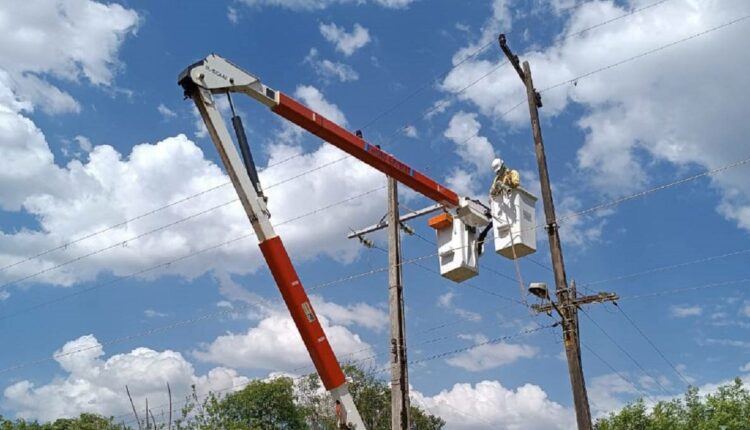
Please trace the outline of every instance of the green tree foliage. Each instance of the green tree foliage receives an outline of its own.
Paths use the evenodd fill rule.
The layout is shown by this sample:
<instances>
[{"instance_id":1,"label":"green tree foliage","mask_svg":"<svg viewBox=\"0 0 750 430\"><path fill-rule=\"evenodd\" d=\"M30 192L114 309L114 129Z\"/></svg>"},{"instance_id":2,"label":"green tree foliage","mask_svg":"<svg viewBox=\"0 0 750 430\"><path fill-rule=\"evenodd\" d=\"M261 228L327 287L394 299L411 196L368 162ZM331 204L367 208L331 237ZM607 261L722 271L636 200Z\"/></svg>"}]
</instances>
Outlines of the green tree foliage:
<instances>
[{"instance_id":1,"label":"green tree foliage","mask_svg":"<svg viewBox=\"0 0 750 430\"><path fill-rule=\"evenodd\" d=\"M641 399L606 418L598 420L594 427L598 430L750 430L750 392L743 384L742 380L738 378L731 383L718 388L716 392L703 396L699 395L698 390L693 387L689 388L683 398L666 401L660 401L649 410Z\"/></svg>"},{"instance_id":2,"label":"green tree foliage","mask_svg":"<svg viewBox=\"0 0 750 430\"><path fill-rule=\"evenodd\" d=\"M176 428L180 430L205 430L221 428L228 430L269 430L273 429L304 430L335 430L335 409L333 400L323 388L317 374L307 376L296 382L289 378L279 378L269 381L254 381L240 391L223 397L211 395L201 402L195 394L188 401ZM386 382L376 377L374 373L352 366L345 366L345 372L351 380L349 387L353 397L368 430L390 430L390 389ZM441 430L445 424L442 419L428 414L419 408L412 405L411 414L414 430Z\"/></svg>"},{"instance_id":3,"label":"green tree foliage","mask_svg":"<svg viewBox=\"0 0 750 430\"><path fill-rule=\"evenodd\" d=\"M107 418L94 414L81 414L80 417L72 419L59 419L49 423L43 424L39 424L35 422L28 422L24 420L9 421L0 417L0 430L126 430L129 428L119 424L115 424L112 418Z\"/></svg>"},{"instance_id":4,"label":"green tree foliage","mask_svg":"<svg viewBox=\"0 0 750 430\"><path fill-rule=\"evenodd\" d=\"M335 410L333 400L323 388L317 375L309 375L297 381L284 377L265 381L257 380L250 383L241 390L222 396L211 394L201 400L194 388L171 427L176 430L335 430ZM350 390L368 430L390 430L390 389L387 383L372 373L353 366L346 366L345 372L350 378ZM0 418L0 430L134 430L97 415L84 414L74 419L61 419L45 424L31 423L19 420L13 422ZM443 420L427 413L416 406L411 406L412 430L441 430L445 424ZM148 430L162 430L168 427L162 420L158 423L150 425Z\"/></svg>"}]
</instances>

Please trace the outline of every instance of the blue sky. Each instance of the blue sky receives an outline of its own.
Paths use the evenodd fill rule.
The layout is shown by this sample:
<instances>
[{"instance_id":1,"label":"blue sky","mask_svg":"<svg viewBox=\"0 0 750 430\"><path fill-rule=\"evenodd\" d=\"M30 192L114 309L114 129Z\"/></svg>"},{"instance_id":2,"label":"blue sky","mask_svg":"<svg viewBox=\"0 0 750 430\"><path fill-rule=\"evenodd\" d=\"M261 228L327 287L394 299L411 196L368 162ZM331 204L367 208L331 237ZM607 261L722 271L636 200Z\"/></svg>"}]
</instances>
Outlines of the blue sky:
<instances>
[{"instance_id":1,"label":"blue sky","mask_svg":"<svg viewBox=\"0 0 750 430\"><path fill-rule=\"evenodd\" d=\"M581 317L584 363L594 414L608 412L641 395L655 400L683 392L687 381L708 390L731 377L750 375L750 303L745 280L750 216L747 165L741 165L579 216L576 212L748 158L743 100L748 96L745 73L750 56L741 45L749 30L742 1L535 1L491 0L461 3L438 0L308 1L304 0L182 1L179 8L165 2L57 0L54 8L32 1L19 8L0 7L0 18L9 22L0 52L0 231L0 340L8 347L0 357L1 414L46 420L87 410L116 416L127 413L126 382L139 402L165 400L165 382L184 391L193 383L203 392L223 389L276 372L298 373L308 362L259 253L236 197L192 106L175 83L179 71L209 53L218 53L351 130L364 129L365 138L462 193L483 197L491 182L490 160L497 155L522 172L522 183L538 195L538 179L526 108L521 83L493 40L505 31L514 50L531 63L538 89L544 89L543 127L569 277L592 289L618 292L622 309L668 359L663 359L619 310L611 305L590 307ZM572 428L570 386L557 330L525 331L555 322L547 316L533 316L514 300L522 300L514 263L490 252L483 257L480 276L463 285L439 278L434 256L404 266L410 360L425 360L409 369L416 402L445 418L449 428ZM251 100L236 98L269 196L274 223L332 206L279 227L339 356L361 359L387 351L387 254L346 239L348 230L377 222L385 212L384 177L319 140L300 132ZM520 262L521 280L553 283L545 237L538 235L538 252ZM403 247L407 260L432 255L435 247L418 236L404 236ZM429 357L504 336L509 339L438 359ZM412 192L402 191L403 206L415 209L430 203ZM410 223L421 237L434 240L423 219ZM378 369L386 363L382 354L366 362ZM486 44L478 55L456 64Z\"/></svg>"}]
</instances>

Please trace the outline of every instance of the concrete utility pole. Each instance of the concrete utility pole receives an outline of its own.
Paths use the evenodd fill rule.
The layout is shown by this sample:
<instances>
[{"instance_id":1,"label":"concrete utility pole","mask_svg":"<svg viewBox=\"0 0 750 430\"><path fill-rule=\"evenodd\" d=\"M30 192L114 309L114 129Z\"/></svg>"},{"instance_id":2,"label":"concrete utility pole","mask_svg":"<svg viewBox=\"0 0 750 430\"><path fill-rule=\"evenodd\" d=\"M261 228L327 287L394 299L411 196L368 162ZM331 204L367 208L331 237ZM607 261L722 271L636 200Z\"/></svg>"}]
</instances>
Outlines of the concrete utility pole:
<instances>
[{"instance_id":1,"label":"concrete utility pole","mask_svg":"<svg viewBox=\"0 0 750 430\"><path fill-rule=\"evenodd\" d=\"M405 325L401 257L400 226L398 203L398 191L397 182L392 178L388 176L388 239L389 271L389 303L391 346L391 404L392 408L391 423L392 430L409 430L409 413L410 407L407 360L405 338Z\"/></svg>"},{"instance_id":2,"label":"concrete utility pole","mask_svg":"<svg viewBox=\"0 0 750 430\"><path fill-rule=\"evenodd\" d=\"M525 85L538 166L541 189L546 221L546 225L556 288L557 304L551 302L547 305L533 307L537 312L555 310L560 314L562 320L563 336L578 426L579 430L591 430L592 426L590 410L581 360L578 319L578 305L618 299L616 295L607 293L580 298L576 297L574 284L572 289L568 288L557 222L555 212L539 118L538 108L542 107L541 95L535 90L529 63L524 61L522 69L518 57L509 49L504 33L499 38L499 45Z\"/></svg>"}]
</instances>

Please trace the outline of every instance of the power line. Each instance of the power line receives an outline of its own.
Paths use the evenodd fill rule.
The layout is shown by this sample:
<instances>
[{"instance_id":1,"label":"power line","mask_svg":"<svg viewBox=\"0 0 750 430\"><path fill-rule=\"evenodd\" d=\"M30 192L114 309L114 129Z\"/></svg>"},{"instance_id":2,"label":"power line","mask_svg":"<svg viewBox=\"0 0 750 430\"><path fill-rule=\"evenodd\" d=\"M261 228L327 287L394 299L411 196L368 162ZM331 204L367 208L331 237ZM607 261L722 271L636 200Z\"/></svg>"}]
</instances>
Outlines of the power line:
<instances>
[{"instance_id":1,"label":"power line","mask_svg":"<svg viewBox=\"0 0 750 430\"><path fill-rule=\"evenodd\" d=\"M627 300L640 299L671 294L677 294L694 291L705 289L708 289L720 287L732 286L750 283L750 278L744 278L742 279L734 280L710 283L692 287L667 290L644 294L621 297L620 300Z\"/></svg>"},{"instance_id":2,"label":"power line","mask_svg":"<svg viewBox=\"0 0 750 430\"><path fill-rule=\"evenodd\" d=\"M555 324L547 326L542 326L532 329L526 330L510 335L499 337L467 347L458 348L430 356L423 359L413 360L409 362L410 365L415 364L420 364L475 349L486 345L493 344L519 337L532 334L555 326ZM244 383L235 385L212 391L206 395L200 397L200 399L204 399L212 395L228 391L239 389L256 381L252 379ZM368 361L388 352L383 352L349 362L351 364ZM283 372L292 373L298 370L306 369L312 366L307 365L283 371ZM309 375L301 375L290 379L294 381L304 379ZM116 421L132 415L127 413L119 416L115 417ZM380 373L387 371L390 367L390 365L375 372ZM170 405L166 403L152 409L161 409ZM184 404L187 402L181 402L177 404ZM354 354L361 352L361 350L353 353Z\"/></svg>"},{"instance_id":3,"label":"power line","mask_svg":"<svg viewBox=\"0 0 750 430\"><path fill-rule=\"evenodd\" d=\"M558 40L562 41L569 39L590 31L625 18L632 16L636 14L655 7L667 2L671 0L658 0L658 1L632 10L626 13L613 18L588 27L573 33L565 36ZM588 4L589 3L581 3L578 7Z\"/></svg>"},{"instance_id":4,"label":"power line","mask_svg":"<svg viewBox=\"0 0 750 430\"><path fill-rule=\"evenodd\" d=\"M461 283L462 285L484 293L485 294L502 299L502 300L507 301L525 306L525 305L522 301L506 296L476 285L467 281ZM444 279L440 273L414 261L414 265L439 277L442 279ZM388 251L378 246L374 246L374 248L379 250L379 251L387 253ZM439 253L433 253L426 257L437 256ZM453 250L462 248L467 246L465 246L452 248L455 249Z\"/></svg>"},{"instance_id":5,"label":"power line","mask_svg":"<svg viewBox=\"0 0 750 430\"><path fill-rule=\"evenodd\" d=\"M206 214L222 208L239 201L239 197L234 199L184 217L129 238L114 243L55 265L5 283L0 285L0 289L34 278L41 275L61 268L118 247L125 247L130 242L135 241ZM265 188L270 189L293 181L301 177L323 169L344 160L347 156L318 166L295 175ZM110 227L95 234L91 234L87 238L110 230L116 227ZM43 254L50 253L46 250ZM212 189L218 189L217 186Z\"/></svg>"},{"instance_id":6,"label":"power line","mask_svg":"<svg viewBox=\"0 0 750 430\"><path fill-rule=\"evenodd\" d=\"M602 357L592 348L588 347L584 342L581 342L582 346L593 355L598 359L622 380L628 384L646 398L650 400L654 403L656 402L649 394L645 392L641 389L629 379L625 377L622 373L617 370L608 362Z\"/></svg>"},{"instance_id":7,"label":"power line","mask_svg":"<svg viewBox=\"0 0 750 430\"><path fill-rule=\"evenodd\" d=\"M624 348L620 344L600 325L591 317L585 309L581 308L582 312L608 339L624 354L639 368L642 373L652 379L660 388L665 394L670 395L669 391L659 382L658 378L654 377Z\"/></svg>"},{"instance_id":8,"label":"power line","mask_svg":"<svg viewBox=\"0 0 750 430\"><path fill-rule=\"evenodd\" d=\"M628 316L622 308L617 302L613 302L613 304L620 312L631 325L647 342L657 353L671 368L685 384L688 388L691 384L687 379L678 369L666 356L661 350L643 331L635 322L633 319Z\"/></svg>"},{"instance_id":9,"label":"power line","mask_svg":"<svg viewBox=\"0 0 750 430\"><path fill-rule=\"evenodd\" d=\"M745 254L750 252L750 248L736 251L689 261L685 262L661 266L632 273L595 281L584 284L586 286L590 286L605 283L609 283L639 277L645 275L666 271L709 262L739 255Z\"/></svg>"},{"instance_id":10,"label":"power line","mask_svg":"<svg viewBox=\"0 0 750 430\"><path fill-rule=\"evenodd\" d=\"M700 178L714 175L735 168L746 165L750 162L750 157L734 162L723 166L690 176L668 183L664 184L620 198L615 199L589 208L563 217L559 220L562 221L577 217L611 207L616 206L628 201L647 196L647 195L689 182L693 181Z\"/></svg>"},{"instance_id":11,"label":"power line","mask_svg":"<svg viewBox=\"0 0 750 430\"><path fill-rule=\"evenodd\" d=\"M573 83L599 73L622 65L647 56L675 46L688 41L725 28L743 21L750 18L750 15L746 15L714 27L678 40L641 53L617 62L591 71L570 79L555 84L540 91L542 93Z\"/></svg>"},{"instance_id":12,"label":"power line","mask_svg":"<svg viewBox=\"0 0 750 430\"><path fill-rule=\"evenodd\" d=\"M248 238L255 235L251 232L186 254L180 257L131 273L127 275L105 283L98 284L76 292L51 300L36 304L13 313L0 315L0 320L4 320L50 304L56 303L73 297L127 280L161 268L165 268L175 263L185 260ZM281 222L273 226L277 227L314 215L337 206L366 196L375 192L383 190L384 186L376 188L314 210Z\"/></svg>"},{"instance_id":13,"label":"power line","mask_svg":"<svg viewBox=\"0 0 750 430\"><path fill-rule=\"evenodd\" d=\"M435 77L431 80L427 81L406 97L383 111L361 127L360 128L361 130L365 130L371 125L390 113L430 86L435 82L446 77L446 76L469 60L476 57L489 47L494 44L494 41L490 41L481 46L472 53L466 56L456 64L451 67L446 71ZM403 130L403 126L399 128Z\"/></svg>"},{"instance_id":14,"label":"power line","mask_svg":"<svg viewBox=\"0 0 750 430\"><path fill-rule=\"evenodd\" d=\"M108 226L100 230L94 232L68 241L62 244L39 252L33 255L1 267L0 272L46 255L59 250L66 249L70 246L94 237L157 213L180 204L204 195L224 187L232 183L227 181L196 193L155 208L149 211L138 214L119 223ZM297 155L287 158L275 163L268 165L265 170L284 164L297 156Z\"/></svg>"}]
</instances>

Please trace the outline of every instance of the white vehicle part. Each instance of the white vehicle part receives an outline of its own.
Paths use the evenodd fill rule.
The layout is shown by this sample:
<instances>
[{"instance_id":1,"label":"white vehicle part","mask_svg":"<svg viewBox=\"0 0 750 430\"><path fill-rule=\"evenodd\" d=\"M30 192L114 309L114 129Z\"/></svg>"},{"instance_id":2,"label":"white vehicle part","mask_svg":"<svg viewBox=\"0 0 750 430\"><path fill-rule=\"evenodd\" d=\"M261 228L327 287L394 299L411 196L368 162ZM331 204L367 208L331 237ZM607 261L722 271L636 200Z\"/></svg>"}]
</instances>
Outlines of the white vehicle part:
<instances>
[{"instance_id":1,"label":"white vehicle part","mask_svg":"<svg viewBox=\"0 0 750 430\"><path fill-rule=\"evenodd\" d=\"M467 225L478 228L484 228L490 221L486 215L487 209L485 206L475 201L465 197L462 197L459 202L459 205L456 211L459 218Z\"/></svg>"},{"instance_id":2,"label":"white vehicle part","mask_svg":"<svg viewBox=\"0 0 750 430\"><path fill-rule=\"evenodd\" d=\"M522 188L508 189L491 196L491 208L493 227L495 238L495 249L498 254L510 259L516 259L534 253L536 249L536 236L535 205L537 198Z\"/></svg>"},{"instance_id":3,"label":"white vehicle part","mask_svg":"<svg viewBox=\"0 0 750 430\"><path fill-rule=\"evenodd\" d=\"M440 274L444 277L458 283L462 282L471 278L478 274L477 236L476 228L465 224L460 218L455 218L450 222L441 224L439 227L435 227L437 234L439 264L440 266Z\"/></svg>"}]
</instances>

